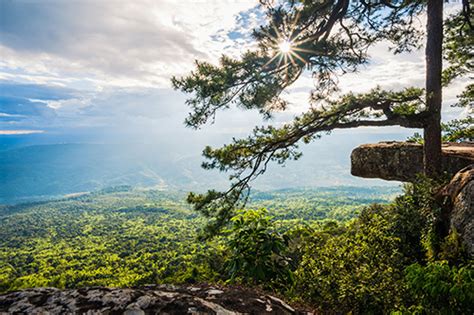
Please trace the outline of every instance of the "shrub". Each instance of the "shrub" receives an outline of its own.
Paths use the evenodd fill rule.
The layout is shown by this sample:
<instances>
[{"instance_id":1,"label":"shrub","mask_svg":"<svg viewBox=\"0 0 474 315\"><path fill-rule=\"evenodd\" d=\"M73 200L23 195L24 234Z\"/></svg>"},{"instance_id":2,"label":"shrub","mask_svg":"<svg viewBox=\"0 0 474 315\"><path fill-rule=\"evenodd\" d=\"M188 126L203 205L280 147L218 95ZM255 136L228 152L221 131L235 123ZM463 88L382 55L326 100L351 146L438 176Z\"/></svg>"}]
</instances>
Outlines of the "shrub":
<instances>
[{"instance_id":1,"label":"shrub","mask_svg":"<svg viewBox=\"0 0 474 315\"><path fill-rule=\"evenodd\" d=\"M287 258L282 255L288 244L288 238L277 231L272 225L270 219L266 214L266 210L262 209L260 210L247 210L232 218L232 225L228 233L227 247L230 252L230 257L226 265L230 277L230 281L236 281L254 284L261 284L267 287L278 287L283 284L287 285L292 283L293 279L289 266Z\"/></svg>"},{"instance_id":2,"label":"shrub","mask_svg":"<svg viewBox=\"0 0 474 315\"><path fill-rule=\"evenodd\" d=\"M374 206L364 210L359 218L348 225L346 232L329 238L322 237L315 243L308 245L306 254L296 274L297 286L300 293L305 299L320 307L323 312L351 313L385 313L399 303L402 295L401 285L402 275L401 255L398 249L401 241L390 233L391 223L383 216L384 210L382 206Z\"/></svg>"},{"instance_id":3,"label":"shrub","mask_svg":"<svg viewBox=\"0 0 474 315\"><path fill-rule=\"evenodd\" d=\"M408 310L416 310L420 312L431 314L474 314L474 269L472 264L464 266L449 266L445 260L429 263L425 266L416 263L406 268L406 275L405 277L409 293L415 299L416 304L411 306Z\"/></svg>"}]
</instances>

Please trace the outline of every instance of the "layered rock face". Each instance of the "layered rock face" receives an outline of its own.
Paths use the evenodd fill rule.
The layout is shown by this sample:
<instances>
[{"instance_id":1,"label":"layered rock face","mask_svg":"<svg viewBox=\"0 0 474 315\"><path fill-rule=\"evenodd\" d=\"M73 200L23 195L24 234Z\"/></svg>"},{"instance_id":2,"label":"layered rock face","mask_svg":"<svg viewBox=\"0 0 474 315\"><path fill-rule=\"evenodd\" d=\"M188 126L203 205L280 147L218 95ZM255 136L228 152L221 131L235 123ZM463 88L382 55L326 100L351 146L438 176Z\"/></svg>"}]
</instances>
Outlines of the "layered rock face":
<instances>
[{"instance_id":1,"label":"layered rock face","mask_svg":"<svg viewBox=\"0 0 474 315\"><path fill-rule=\"evenodd\" d=\"M236 288L220 288L200 286L185 286L157 285L133 289L116 289L100 287L71 290L61 290L53 288L38 288L19 291L0 295L0 314L115 314L134 315L157 314L216 314L223 315L246 314L312 314L305 311L297 310L276 297L252 291Z\"/></svg>"},{"instance_id":2,"label":"layered rock face","mask_svg":"<svg viewBox=\"0 0 474 315\"><path fill-rule=\"evenodd\" d=\"M469 256L474 257L474 143L455 144L443 144L443 172L452 177L451 182L437 194L438 201L447 209L446 219L450 232L456 231ZM403 142L382 142L375 144L368 144L362 145L353 150L351 157L351 173L356 176L367 178L378 178L388 180L394 180L406 182L411 182L416 179L416 175L423 172L423 147L419 144Z\"/></svg>"},{"instance_id":3,"label":"layered rock face","mask_svg":"<svg viewBox=\"0 0 474 315\"><path fill-rule=\"evenodd\" d=\"M386 180L393 180L407 182L413 181L416 177L416 174L423 173L423 148L420 144L404 142L382 142L374 144L364 144L354 149L351 155L351 171L352 175L366 178L378 178ZM458 144L452 143L443 145L443 171L452 176L461 169L469 165L474 163L474 144L470 143Z\"/></svg>"},{"instance_id":4,"label":"layered rock face","mask_svg":"<svg viewBox=\"0 0 474 315\"><path fill-rule=\"evenodd\" d=\"M450 218L450 232L455 231L459 235L461 243L465 246L466 252L472 257L474 257L474 164L459 171L453 178L447 186L446 186L439 192L438 197L442 197L448 200L443 201L448 203L450 212L449 216Z\"/></svg>"}]
</instances>

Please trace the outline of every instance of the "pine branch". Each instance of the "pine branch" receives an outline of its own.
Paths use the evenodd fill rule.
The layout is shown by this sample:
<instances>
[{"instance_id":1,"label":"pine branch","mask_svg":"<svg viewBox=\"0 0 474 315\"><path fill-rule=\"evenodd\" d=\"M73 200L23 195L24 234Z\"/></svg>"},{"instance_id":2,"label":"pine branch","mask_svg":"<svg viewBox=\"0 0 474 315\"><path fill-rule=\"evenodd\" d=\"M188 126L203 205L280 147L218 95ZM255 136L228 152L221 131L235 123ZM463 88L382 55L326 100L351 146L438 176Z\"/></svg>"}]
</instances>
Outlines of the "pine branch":
<instances>
[{"instance_id":1,"label":"pine branch","mask_svg":"<svg viewBox=\"0 0 474 315\"><path fill-rule=\"evenodd\" d=\"M252 135L244 139L235 139L232 143L217 149L206 147L203 153L207 160L202 166L206 169L217 169L223 172L231 172L229 177L232 182L231 188L224 192L210 191L206 194L190 194L188 201L193 204L196 210L214 219L208 227L211 231L217 231L220 225L225 223L227 219L231 217L235 209L244 207L247 200L251 182L261 175L265 173L270 162L282 164L288 160L301 158L301 153L297 150L299 142L307 143L319 137L322 132L329 132L335 129L344 129L368 126L392 126L397 125L412 128L422 128L427 116L423 109L423 90L411 88L400 92L384 91L377 88L368 93L356 95L348 94L331 103L331 107L318 110L314 109L296 118L290 123L278 128L271 126L255 128Z\"/></svg>"}]
</instances>

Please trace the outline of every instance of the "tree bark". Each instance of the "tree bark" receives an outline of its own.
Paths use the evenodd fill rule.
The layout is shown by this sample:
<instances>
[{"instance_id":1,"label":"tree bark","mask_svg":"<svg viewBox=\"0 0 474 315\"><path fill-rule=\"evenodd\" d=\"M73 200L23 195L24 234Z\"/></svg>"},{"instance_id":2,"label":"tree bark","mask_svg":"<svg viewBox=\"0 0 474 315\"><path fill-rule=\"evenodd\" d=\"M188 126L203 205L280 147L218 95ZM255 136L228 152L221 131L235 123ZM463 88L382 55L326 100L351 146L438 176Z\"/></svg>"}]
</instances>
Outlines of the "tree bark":
<instances>
[{"instance_id":1,"label":"tree bark","mask_svg":"<svg viewBox=\"0 0 474 315\"><path fill-rule=\"evenodd\" d=\"M443 0L428 0L427 11L427 42L425 54L426 56L426 78L427 108L430 114L426 122L424 129L424 170L426 175L430 177L436 177L440 172L442 168L441 163L441 115L442 93L441 77L442 73L442 52L443 30Z\"/></svg>"}]
</instances>

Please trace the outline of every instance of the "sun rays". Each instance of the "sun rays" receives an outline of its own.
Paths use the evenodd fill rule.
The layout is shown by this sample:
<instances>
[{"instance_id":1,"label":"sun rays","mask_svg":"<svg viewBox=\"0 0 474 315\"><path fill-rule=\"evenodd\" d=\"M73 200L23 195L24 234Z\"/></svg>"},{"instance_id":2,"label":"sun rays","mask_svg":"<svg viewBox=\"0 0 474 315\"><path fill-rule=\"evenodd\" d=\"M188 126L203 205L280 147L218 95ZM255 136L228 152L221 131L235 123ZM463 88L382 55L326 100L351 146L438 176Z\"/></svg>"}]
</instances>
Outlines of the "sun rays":
<instances>
[{"instance_id":1,"label":"sun rays","mask_svg":"<svg viewBox=\"0 0 474 315\"><path fill-rule=\"evenodd\" d=\"M291 23L284 22L281 30L275 27L272 28L271 31L267 31L267 36L273 53L271 57L264 66L265 67L271 66L275 70L280 71L284 71L285 75L285 80L290 80L289 75L289 68L292 66L299 68L303 68L309 61L304 58L307 58L309 54L317 52L301 47L307 45L308 40L304 38L298 38L296 28L298 20L298 15Z\"/></svg>"},{"instance_id":2,"label":"sun rays","mask_svg":"<svg viewBox=\"0 0 474 315\"><path fill-rule=\"evenodd\" d=\"M283 41L279 43L278 47L281 53L283 54L287 54L291 53L292 48L292 42L288 40L283 40Z\"/></svg>"},{"instance_id":3,"label":"sun rays","mask_svg":"<svg viewBox=\"0 0 474 315\"><path fill-rule=\"evenodd\" d=\"M276 62L276 65L272 66L275 70L280 71L284 71L284 79L287 81L291 81L289 70L291 66L302 69L307 62L303 57L302 53L307 53L311 51L298 47L305 41L298 41L290 39L290 37L280 36L275 37L277 38L272 38L273 51L273 55L268 61L265 65L265 67L269 66Z\"/></svg>"}]
</instances>

